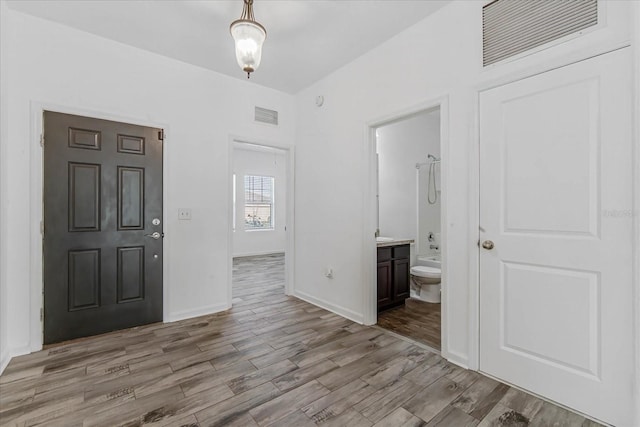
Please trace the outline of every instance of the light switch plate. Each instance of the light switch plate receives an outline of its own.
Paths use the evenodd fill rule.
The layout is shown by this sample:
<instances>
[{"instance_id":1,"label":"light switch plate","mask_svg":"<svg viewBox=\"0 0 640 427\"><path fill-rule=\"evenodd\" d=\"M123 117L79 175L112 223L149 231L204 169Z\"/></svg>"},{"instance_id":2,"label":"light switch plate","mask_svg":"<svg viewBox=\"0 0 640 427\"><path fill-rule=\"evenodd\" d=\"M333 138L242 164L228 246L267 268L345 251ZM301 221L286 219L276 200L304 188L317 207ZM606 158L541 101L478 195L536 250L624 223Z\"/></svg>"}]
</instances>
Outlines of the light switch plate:
<instances>
[{"instance_id":1,"label":"light switch plate","mask_svg":"<svg viewBox=\"0 0 640 427\"><path fill-rule=\"evenodd\" d=\"M191 220L191 209L187 208L179 208L178 211L178 219L181 220Z\"/></svg>"}]
</instances>

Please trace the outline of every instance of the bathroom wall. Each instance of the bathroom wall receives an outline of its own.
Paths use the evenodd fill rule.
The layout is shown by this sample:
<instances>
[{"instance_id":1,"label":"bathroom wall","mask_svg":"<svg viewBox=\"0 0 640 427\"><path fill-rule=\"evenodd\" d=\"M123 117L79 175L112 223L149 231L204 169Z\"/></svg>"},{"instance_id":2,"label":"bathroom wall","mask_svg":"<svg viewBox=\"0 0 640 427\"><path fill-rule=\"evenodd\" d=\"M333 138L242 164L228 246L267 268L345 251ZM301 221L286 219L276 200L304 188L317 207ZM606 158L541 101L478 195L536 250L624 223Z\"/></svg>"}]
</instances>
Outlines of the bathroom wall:
<instances>
[{"instance_id":1,"label":"bathroom wall","mask_svg":"<svg viewBox=\"0 0 640 427\"><path fill-rule=\"evenodd\" d=\"M410 238L416 240L417 244L412 246L412 254L425 254L424 245L428 248L427 238L428 230L439 233L440 227L439 205L428 205L426 196L428 167L423 165L420 169L420 178L418 182L416 164L426 162L429 153L439 157L440 149L439 126L440 115L438 110L430 110L381 127L376 130L376 146L379 159L379 226L381 235L399 238Z\"/></svg>"},{"instance_id":2,"label":"bathroom wall","mask_svg":"<svg viewBox=\"0 0 640 427\"><path fill-rule=\"evenodd\" d=\"M236 176L236 195L235 230L233 234L233 257L266 254L284 252L286 241L285 227L286 223L286 153L282 150L266 148L244 144L238 144L234 147L233 172ZM273 209L275 216L273 230L246 230L244 218L244 175L270 176L274 178L274 205Z\"/></svg>"},{"instance_id":3,"label":"bathroom wall","mask_svg":"<svg viewBox=\"0 0 640 427\"><path fill-rule=\"evenodd\" d=\"M434 189L434 183L429 181L429 176L430 164L421 165L419 169L417 198L418 208L418 230L416 242L416 252L418 256L432 256L440 254L441 241L440 237L441 233L441 163L434 164L435 186L436 194L433 193ZM425 142L428 148L428 152L438 158L441 158L440 141L440 112L439 109L425 116L428 132ZM430 232L434 233L435 237L435 241L431 242L427 239ZM435 200L434 205L428 202L428 196L430 190L431 192L431 201ZM439 249L430 249L431 244L437 245Z\"/></svg>"}]
</instances>

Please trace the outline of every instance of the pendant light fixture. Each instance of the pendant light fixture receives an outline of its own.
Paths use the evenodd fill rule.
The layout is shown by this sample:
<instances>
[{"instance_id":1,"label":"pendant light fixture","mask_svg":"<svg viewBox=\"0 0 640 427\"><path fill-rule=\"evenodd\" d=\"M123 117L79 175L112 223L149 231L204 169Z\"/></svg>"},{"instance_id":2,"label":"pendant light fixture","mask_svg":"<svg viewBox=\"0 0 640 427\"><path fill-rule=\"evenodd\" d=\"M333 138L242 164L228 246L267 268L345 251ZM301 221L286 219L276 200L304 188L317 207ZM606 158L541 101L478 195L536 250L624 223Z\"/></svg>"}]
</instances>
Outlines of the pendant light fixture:
<instances>
[{"instance_id":1,"label":"pendant light fixture","mask_svg":"<svg viewBox=\"0 0 640 427\"><path fill-rule=\"evenodd\" d=\"M244 0L243 10L240 19L233 21L230 26L230 31L235 43L235 52L237 61L242 70L247 73L247 78L250 78L250 73L255 71L260 65L262 50L262 46L266 37L266 30L262 25L255 21L253 13L253 0Z\"/></svg>"}]
</instances>

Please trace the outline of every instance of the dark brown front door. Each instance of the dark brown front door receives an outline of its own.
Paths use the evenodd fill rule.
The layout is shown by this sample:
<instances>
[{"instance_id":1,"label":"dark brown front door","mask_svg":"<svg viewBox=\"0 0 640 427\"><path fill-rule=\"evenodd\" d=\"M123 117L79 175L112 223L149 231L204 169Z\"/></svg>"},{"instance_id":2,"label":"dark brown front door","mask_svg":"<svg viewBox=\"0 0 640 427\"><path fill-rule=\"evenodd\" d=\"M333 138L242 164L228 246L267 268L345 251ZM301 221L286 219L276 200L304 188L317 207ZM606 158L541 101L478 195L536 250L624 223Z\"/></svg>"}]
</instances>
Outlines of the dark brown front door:
<instances>
[{"instance_id":1,"label":"dark brown front door","mask_svg":"<svg viewBox=\"0 0 640 427\"><path fill-rule=\"evenodd\" d=\"M154 322L162 321L162 151L161 130L128 124L45 111L44 125L44 343L48 344Z\"/></svg>"}]
</instances>

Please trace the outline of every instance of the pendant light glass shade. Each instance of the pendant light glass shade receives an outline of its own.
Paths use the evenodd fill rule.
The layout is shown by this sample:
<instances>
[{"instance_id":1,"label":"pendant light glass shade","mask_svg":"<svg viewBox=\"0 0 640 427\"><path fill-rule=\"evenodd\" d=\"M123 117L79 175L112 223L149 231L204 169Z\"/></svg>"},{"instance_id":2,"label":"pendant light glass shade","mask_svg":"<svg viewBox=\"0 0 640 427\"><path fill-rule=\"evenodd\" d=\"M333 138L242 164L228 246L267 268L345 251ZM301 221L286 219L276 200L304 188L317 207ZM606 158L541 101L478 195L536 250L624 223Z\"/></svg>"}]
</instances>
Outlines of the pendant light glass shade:
<instances>
[{"instance_id":1,"label":"pendant light glass shade","mask_svg":"<svg viewBox=\"0 0 640 427\"><path fill-rule=\"evenodd\" d=\"M241 18L233 22L230 27L230 31L235 43L235 52L238 65L247 73L248 79L251 72L255 71L259 66L261 61L262 46L266 38L266 31L263 26L254 20L252 6L253 0L244 0L244 8Z\"/></svg>"}]
</instances>

